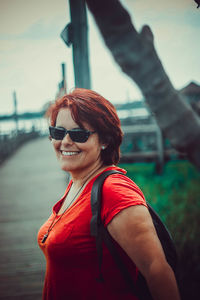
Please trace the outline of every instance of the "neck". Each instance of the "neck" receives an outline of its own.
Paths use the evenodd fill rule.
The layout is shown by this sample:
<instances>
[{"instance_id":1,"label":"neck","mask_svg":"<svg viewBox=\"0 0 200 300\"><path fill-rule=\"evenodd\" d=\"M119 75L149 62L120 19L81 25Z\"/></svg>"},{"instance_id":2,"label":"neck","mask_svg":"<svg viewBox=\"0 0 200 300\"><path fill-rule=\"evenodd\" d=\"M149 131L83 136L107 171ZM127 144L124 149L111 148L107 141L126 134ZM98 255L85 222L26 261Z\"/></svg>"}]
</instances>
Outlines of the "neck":
<instances>
[{"instance_id":1,"label":"neck","mask_svg":"<svg viewBox=\"0 0 200 300\"><path fill-rule=\"evenodd\" d=\"M75 173L71 172L70 171L73 184L74 188L75 186L77 187L81 186L87 182L95 176L101 171L105 169L105 166L100 162L98 163L96 163L94 167L94 164L93 167L85 170L83 172L79 172Z\"/></svg>"}]
</instances>

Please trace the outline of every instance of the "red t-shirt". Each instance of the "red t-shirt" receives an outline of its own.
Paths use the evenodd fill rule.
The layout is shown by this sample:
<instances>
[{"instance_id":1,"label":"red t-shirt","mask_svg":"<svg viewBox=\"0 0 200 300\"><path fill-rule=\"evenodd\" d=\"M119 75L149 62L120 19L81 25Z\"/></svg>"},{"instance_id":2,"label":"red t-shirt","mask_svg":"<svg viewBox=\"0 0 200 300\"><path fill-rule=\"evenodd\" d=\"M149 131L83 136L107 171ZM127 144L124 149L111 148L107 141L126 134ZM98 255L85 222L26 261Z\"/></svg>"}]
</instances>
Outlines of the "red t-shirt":
<instances>
[{"instance_id":1,"label":"red t-shirt","mask_svg":"<svg viewBox=\"0 0 200 300\"><path fill-rule=\"evenodd\" d=\"M63 197L54 205L52 214L40 229L38 233L38 243L44 254L46 259L46 272L43 293L43 300L132 300L137 299L128 289L126 284L112 257L107 248L103 245L103 258L102 271L104 279L103 283L97 281L99 274L98 261L95 240L90 233L90 222L92 215L90 200L92 186L94 181L98 175L97 174L86 186L76 201L67 210L62 217L50 232L48 237L45 243L41 243L43 236L47 231L53 219L60 208L70 188L72 182L70 182ZM103 186L102 195L102 218L106 227L113 217L123 209L133 205L146 205L144 197L141 191L134 182L125 176L118 174L113 174L106 179ZM136 281L137 274L137 270L135 266L122 249L118 246L120 252L129 268L133 276L133 280ZM105 170L116 169L127 173L118 167L109 167ZM56 216L56 221L59 216Z\"/></svg>"}]
</instances>

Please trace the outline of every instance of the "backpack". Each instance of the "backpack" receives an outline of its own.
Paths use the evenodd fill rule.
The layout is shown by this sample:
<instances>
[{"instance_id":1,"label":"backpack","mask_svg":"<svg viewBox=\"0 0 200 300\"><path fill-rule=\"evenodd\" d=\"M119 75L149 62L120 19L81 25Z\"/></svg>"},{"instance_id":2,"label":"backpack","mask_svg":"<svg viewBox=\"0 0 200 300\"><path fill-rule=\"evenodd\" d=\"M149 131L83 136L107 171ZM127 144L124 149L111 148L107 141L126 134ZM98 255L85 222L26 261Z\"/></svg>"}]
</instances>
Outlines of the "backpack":
<instances>
[{"instance_id":1,"label":"backpack","mask_svg":"<svg viewBox=\"0 0 200 300\"><path fill-rule=\"evenodd\" d=\"M90 223L90 227L91 235L95 237L97 253L98 257L99 269L99 276L98 280L103 282L103 276L101 270L102 261L103 257L102 244L104 242L111 254L114 260L132 293L140 299L148 300L152 299L146 282L144 278L139 271L137 282L135 285L130 274L127 268L117 250L115 246L114 247L114 242L110 234L107 229L103 224L101 218L101 199L102 187L105 180L109 175L114 174L122 174L123 176L127 176L121 172L114 170L108 170L98 176L93 185L91 194L91 198L92 218ZM157 234L162 246L167 260L169 264L172 268L176 277L177 255L176 250L171 236L168 230L158 215L150 205L151 204L147 203L148 209L153 221Z\"/></svg>"}]
</instances>

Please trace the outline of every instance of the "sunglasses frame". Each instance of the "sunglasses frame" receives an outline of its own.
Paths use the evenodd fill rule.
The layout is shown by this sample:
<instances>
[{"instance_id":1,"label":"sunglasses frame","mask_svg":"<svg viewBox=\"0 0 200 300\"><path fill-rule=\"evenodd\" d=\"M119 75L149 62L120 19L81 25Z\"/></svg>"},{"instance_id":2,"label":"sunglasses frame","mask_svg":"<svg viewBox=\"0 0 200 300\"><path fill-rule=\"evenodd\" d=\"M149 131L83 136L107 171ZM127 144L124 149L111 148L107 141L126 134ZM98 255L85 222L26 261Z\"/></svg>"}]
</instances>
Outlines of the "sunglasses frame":
<instances>
[{"instance_id":1,"label":"sunglasses frame","mask_svg":"<svg viewBox=\"0 0 200 300\"><path fill-rule=\"evenodd\" d=\"M64 128L60 128L52 126L49 126L50 137L53 139L62 141L66 135L69 134L70 138L73 142L81 143L85 143L89 139L90 135L96 132L97 131L91 131L84 129L80 128L69 130L68 130ZM70 134L72 133L73 134L75 132L80 132L85 133L85 139L82 141L78 141L73 139ZM61 139L57 139L50 134L52 134L51 130L57 130L61 133L63 133L63 137Z\"/></svg>"}]
</instances>

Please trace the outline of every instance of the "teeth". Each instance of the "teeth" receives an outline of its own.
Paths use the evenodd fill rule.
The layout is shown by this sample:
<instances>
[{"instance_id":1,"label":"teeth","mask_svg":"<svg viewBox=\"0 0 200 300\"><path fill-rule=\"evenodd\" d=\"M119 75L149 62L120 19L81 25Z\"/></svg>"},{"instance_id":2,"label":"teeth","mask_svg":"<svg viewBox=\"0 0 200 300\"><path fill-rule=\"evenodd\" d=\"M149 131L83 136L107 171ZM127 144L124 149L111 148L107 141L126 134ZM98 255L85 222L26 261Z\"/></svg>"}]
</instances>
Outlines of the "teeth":
<instances>
[{"instance_id":1,"label":"teeth","mask_svg":"<svg viewBox=\"0 0 200 300\"><path fill-rule=\"evenodd\" d=\"M72 152L62 151L62 155L66 156L70 156L79 154L79 152Z\"/></svg>"}]
</instances>

